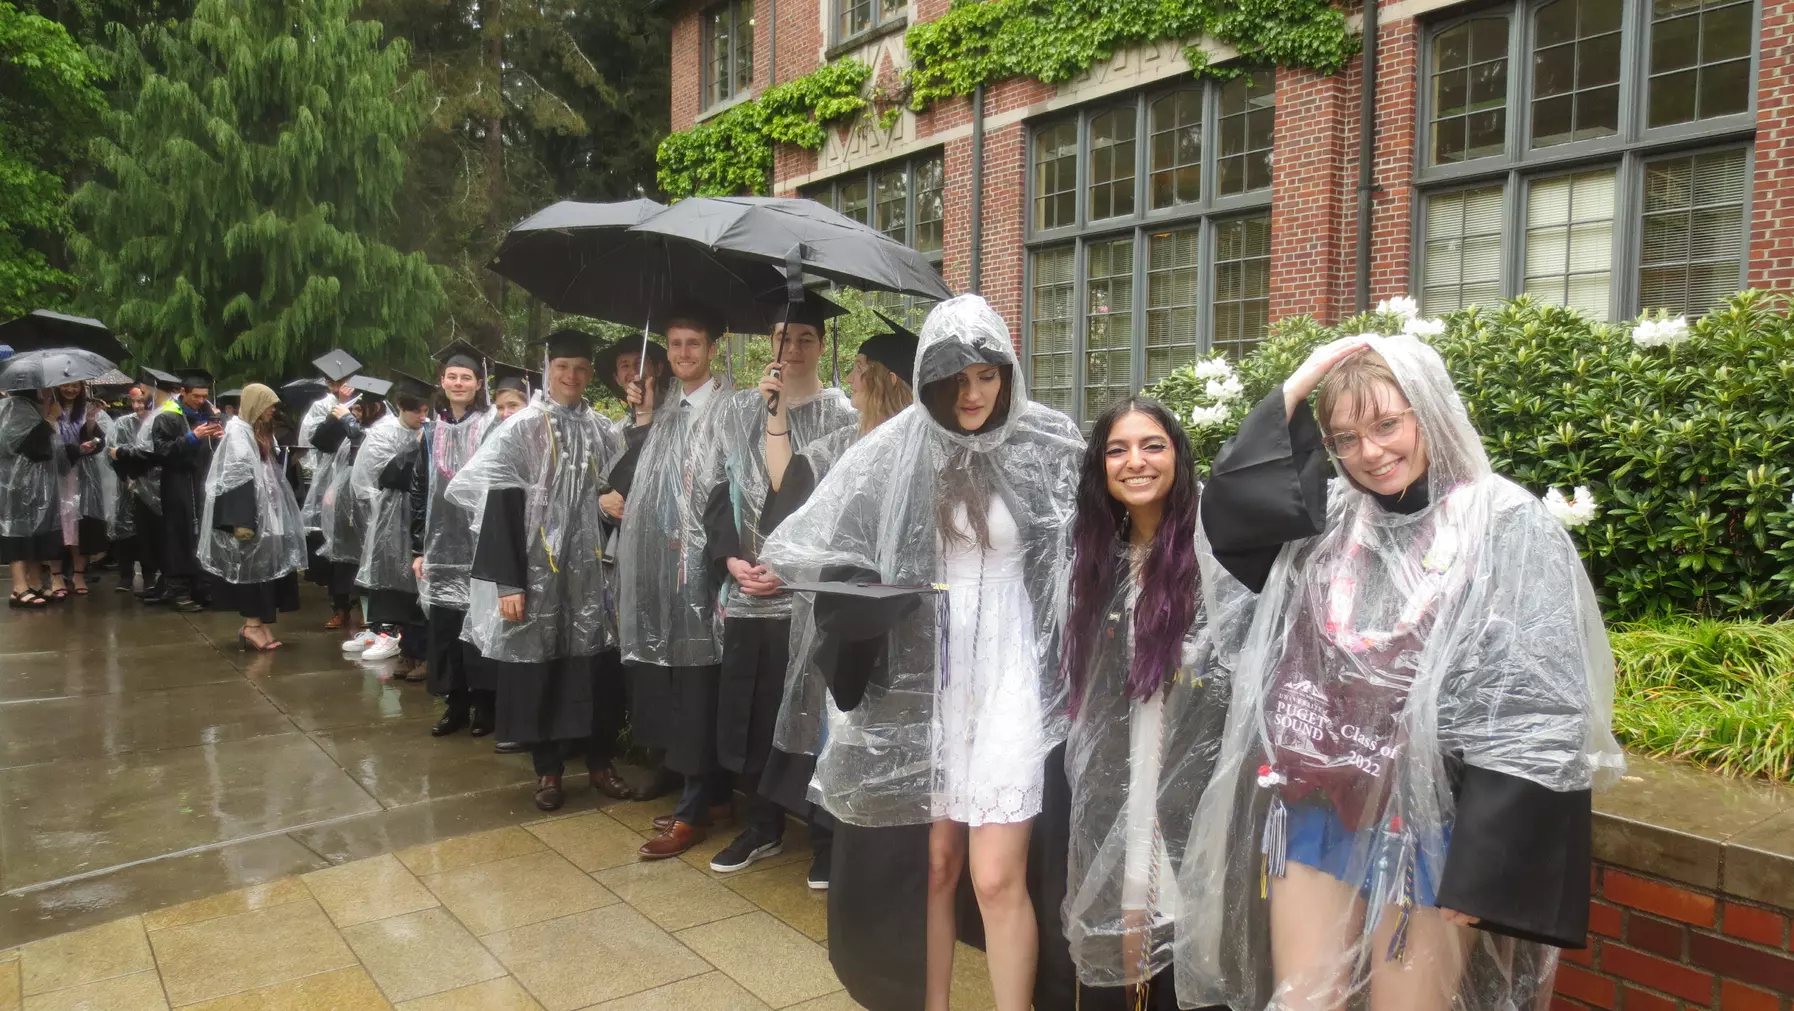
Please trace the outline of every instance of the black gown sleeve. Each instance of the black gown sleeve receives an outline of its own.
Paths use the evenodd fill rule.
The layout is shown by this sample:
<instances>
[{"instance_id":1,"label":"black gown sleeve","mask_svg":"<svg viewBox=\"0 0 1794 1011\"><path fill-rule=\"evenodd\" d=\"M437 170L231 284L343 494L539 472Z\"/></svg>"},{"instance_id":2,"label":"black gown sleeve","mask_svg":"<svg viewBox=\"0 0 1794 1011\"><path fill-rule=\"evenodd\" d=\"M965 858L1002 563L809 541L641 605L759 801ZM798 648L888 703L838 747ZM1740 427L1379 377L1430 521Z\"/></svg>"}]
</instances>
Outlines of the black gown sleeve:
<instances>
[{"instance_id":1,"label":"black gown sleeve","mask_svg":"<svg viewBox=\"0 0 1794 1011\"><path fill-rule=\"evenodd\" d=\"M385 491L399 491L408 493L412 485L419 452L418 446L413 445L396 454L382 469L377 478L377 487Z\"/></svg>"},{"instance_id":2,"label":"black gown sleeve","mask_svg":"<svg viewBox=\"0 0 1794 1011\"><path fill-rule=\"evenodd\" d=\"M199 439L192 438L183 420L175 414L159 413L152 424L152 442L157 459L164 468L177 471L190 470L200 455L201 448Z\"/></svg>"},{"instance_id":3,"label":"black gown sleeve","mask_svg":"<svg viewBox=\"0 0 1794 1011\"><path fill-rule=\"evenodd\" d=\"M324 453L335 453L345 440L358 444L362 437L361 427L352 414L346 414L341 417L331 417L318 426L311 439L311 445Z\"/></svg>"},{"instance_id":4,"label":"black gown sleeve","mask_svg":"<svg viewBox=\"0 0 1794 1011\"><path fill-rule=\"evenodd\" d=\"M239 528L258 529L258 512L255 482L249 481L235 487L216 497L213 508L213 528L227 531Z\"/></svg>"},{"instance_id":5,"label":"black gown sleeve","mask_svg":"<svg viewBox=\"0 0 1794 1011\"><path fill-rule=\"evenodd\" d=\"M805 503L814 491L817 483L813 470L807 458L800 454L794 454L787 467L779 489L771 493L762 514L763 528L769 533Z\"/></svg>"},{"instance_id":6,"label":"black gown sleeve","mask_svg":"<svg viewBox=\"0 0 1794 1011\"><path fill-rule=\"evenodd\" d=\"M414 556L423 556L426 533L429 492L429 475L432 464L432 453L430 439L424 438L417 452L418 464L412 471L408 495L411 549Z\"/></svg>"},{"instance_id":7,"label":"black gown sleeve","mask_svg":"<svg viewBox=\"0 0 1794 1011\"><path fill-rule=\"evenodd\" d=\"M1321 433L1306 402L1286 421L1282 390L1277 388L1245 417L1237 434L1224 445L1214 461L1213 473L1202 494L1201 517L1215 556L1229 572L1255 592L1260 592L1284 543L1320 534L1325 528L1327 482L1333 471L1321 441Z\"/></svg>"},{"instance_id":8,"label":"black gown sleeve","mask_svg":"<svg viewBox=\"0 0 1794 1011\"><path fill-rule=\"evenodd\" d=\"M526 496L522 488L505 488L488 491L470 574L472 578L489 581L504 587L527 588L529 584L525 516Z\"/></svg>"},{"instance_id":9,"label":"black gown sleeve","mask_svg":"<svg viewBox=\"0 0 1794 1011\"><path fill-rule=\"evenodd\" d=\"M608 477L608 481L613 489L628 498L632 486L634 475L651 426L640 425L625 430L625 451L613 465Z\"/></svg>"},{"instance_id":10,"label":"black gown sleeve","mask_svg":"<svg viewBox=\"0 0 1794 1011\"><path fill-rule=\"evenodd\" d=\"M32 428L19 443L17 449L19 455L35 462L44 462L52 460L54 456L54 430L49 422L43 421Z\"/></svg>"},{"instance_id":11,"label":"black gown sleeve","mask_svg":"<svg viewBox=\"0 0 1794 1011\"><path fill-rule=\"evenodd\" d=\"M1436 904L1480 919L1479 929L1563 948L1585 948L1588 928L1590 871L1592 856L1592 790L1556 792L1530 780L1463 764L1453 825Z\"/></svg>"},{"instance_id":12,"label":"black gown sleeve","mask_svg":"<svg viewBox=\"0 0 1794 1011\"><path fill-rule=\"evenodd\" d=\"M731 485L725 480L717 483L705 505L703 523L706 535L705 555L718 581L728 579L727 562L731 558L745 558L731 503Z\"/></svg>"}]
</instances>

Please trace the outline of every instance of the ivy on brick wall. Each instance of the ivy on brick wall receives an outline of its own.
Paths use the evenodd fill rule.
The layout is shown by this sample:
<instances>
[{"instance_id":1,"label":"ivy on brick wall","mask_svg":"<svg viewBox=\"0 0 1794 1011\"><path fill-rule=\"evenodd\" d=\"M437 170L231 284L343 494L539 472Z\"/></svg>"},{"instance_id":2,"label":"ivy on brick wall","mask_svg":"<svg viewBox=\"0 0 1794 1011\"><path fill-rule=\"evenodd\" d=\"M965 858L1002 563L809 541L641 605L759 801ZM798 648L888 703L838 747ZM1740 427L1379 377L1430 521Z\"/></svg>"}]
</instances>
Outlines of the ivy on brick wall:
<instances>
[{"instance_id":1,"label":"ivy on brick wall","mask_svg":"<svg viewBox=\"0 0 1794 1011\"><path fill-rule=\"evenodd\" d=\"M1228 77L1246 66L1297 66L1333 74L1358 49L1343 12L1329 0L997 0L955 0L946 16L910 27L905 39L911 66L904 77L910 108L921 112L936 100L969 94L979 85L1021 76L1052 84L1068 80L1124 48L1171 39L1210 38L1233 46L1240 55L1239 63L1216 68L1197 45L1186 47L1185 56L1198 76ZM827 125L853 117L873 103L865 94L872 68L851 58L824 66L806 77L768 89L755 101L744 102L703 124L669 135L659 147L659 184L669 197L765 192L772 168L773 144L788 143L813 151L823 147ZM888 129L900 109L895 104L883 108L879 123Z\"/></svg>"}]
</instances>

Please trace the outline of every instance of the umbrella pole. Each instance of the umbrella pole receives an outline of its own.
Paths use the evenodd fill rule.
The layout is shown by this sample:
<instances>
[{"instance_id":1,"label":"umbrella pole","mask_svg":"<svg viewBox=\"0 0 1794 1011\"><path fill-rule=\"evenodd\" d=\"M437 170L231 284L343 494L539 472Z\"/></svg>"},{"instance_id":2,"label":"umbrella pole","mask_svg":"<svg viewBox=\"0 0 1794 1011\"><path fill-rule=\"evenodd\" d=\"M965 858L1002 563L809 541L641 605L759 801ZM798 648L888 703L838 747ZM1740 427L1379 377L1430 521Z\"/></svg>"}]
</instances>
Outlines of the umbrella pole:
<instances>
[{"instance_id":1,"label":"umbrella pole","mask_svg":"<svg viewBox=\"0 0 1794 1011\"><path fill-rule=\"evenodd\" d=\"M838 319L830 319L829 324L830 329L833 383L837 389L841 388L841 380L839 366Z\"/></svg>"}]
</instances>

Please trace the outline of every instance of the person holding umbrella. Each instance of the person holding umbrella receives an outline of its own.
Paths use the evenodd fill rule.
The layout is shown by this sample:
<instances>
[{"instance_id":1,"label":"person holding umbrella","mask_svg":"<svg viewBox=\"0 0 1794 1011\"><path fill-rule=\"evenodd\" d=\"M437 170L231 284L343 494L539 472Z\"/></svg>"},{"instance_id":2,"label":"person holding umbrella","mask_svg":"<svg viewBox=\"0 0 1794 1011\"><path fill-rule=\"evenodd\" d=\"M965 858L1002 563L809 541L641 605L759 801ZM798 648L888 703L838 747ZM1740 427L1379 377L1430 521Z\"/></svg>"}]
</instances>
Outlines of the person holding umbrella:
<instances>
[{"instance_id":1,"label":"person holding umbrella","mask_svg":"<svg viewBox=\"0 0 1794 1011\"><path fill-rule=\"evenodd\" d=\"M167 402L149 423L153 458L161 466L163 573L168 584L167 601L183 612L203 611L210 599L204 570L200 567L197 555L205 477L209 468L214 441L222 435L223 427L208 401L213 376L205 369L191 368L180 371L180 396Z\"/></svg>"},{"instance_id":2,"label":"person holding umbrella","mask_svg":"<svg viewBox=\"0 0 1794 1011\"><path fill-rule=\"evenodd\" d=\"M478 449L495 418L486 399L484 356L470 344L456 340L434 355L440 364L434 416L425 428L420 461L410 491L412 565L422 602L428 610L428 691L447 700L447 709L431 730L431 736L445 736L469 727L473 737L493 732L496 687L487 668L478 663L477 649L461 638L468 607L469 575L475 541L472 514L447 500L447 486Z\"/></svg>"},{"instance_id":3,"label":"person holding umbrella","mask_svg":"<svg viewBox=\"0 0 1794 1011\"><path fill-rule=\"evenodd\" d=\"M7 393L0 401L0 559L8 564L12 581L10 608L42 609L50 602L30 583L38 565L60 556L61 548L54 438L61 407L51 391L21 390Z\"/></svg>"},{"instance_id":4,"label":"person holding umbrella","mask_svg":"<svg viewBox=\"0 0 1794 1011\"><path fill-rule=\"evenodd\" d=\"M161 469L155 458L151 434L155 417L180 390L180 380L176 375L146 366L144 387L150 398L148 413L139 419L132 437L128 439L115 435L115 443L108 451L121 475L129 478L134 487L133 514L144 572L144 585L135 595L146 604L162 603L167 590L162 568L163 553Z\"/></svg>"},{"instance_id":5,"label":"person holding umbrella","mask_svg":"<svg viewBox=\"0 0 1794 1011\"><path fill-rule=\"evenodd\" d=\"M686 777L684 792L672 816L656 826L663 833L642 847L642 856L655 860L681 854L706 837L713 814L727 814L730 783L715 761L715 728L721 637L715 607L717 588L705 549L701 516L714 475L708 467L714 423L726 401L724 384L709 367L722 326L706 309L694 307L675 312L665 326L671 383L635 383L627 392L631 407L653 407L654 413L624 508L619 553L619 631L625 663L630 665L633 729L642 746L665 749L665 767Z\"/></svg>"},{"instance_id":6,"label":"person holding umbrella","mask_svg":"<svg viewBox=\"0 0 1794 1011\"><path fill-rule=\"evenodd\" d=\"M283 473L283 462L273 434L279 395L265 384L250 384L242 389L238 412L223 421L224 433L207 474L198 558L205 570L232 587L232 595L245 622L238 636L239 649L264 653L281 647L270 628L281 612L297 611L299 604L298 570L305 565L305 539L297 501Z\"/></svg>"},{"instance_id":7,"label":"person holding umbrella","mask_svg":"<svg viewBox=\"0 0 1794 1011\"><path fill-rule=\"evenodd\" d=\"M724 585L723 645L716 730L719 765L751 786L759 782L768 762L789 659L791 600L776 577L758 563L759 548L784 516L771 505L770 463L775 452L783 455L857 426L855 411L838 389L824 388L818 375L827 320L846 311L828 299L801 289L801 279L791 301L782 307L771 337L776 360L768 365L757 389L730 394L719 413L712 434L713 486L705 511L706 553ZM714 872L736 872L781 851L786 819L782 806L751 788L746 828L709 863Z\"/></svg>"},{"instance_id":8,"label":"person holding umbrella","mask_svg":"<svg viewBox=\"0 0 1794 1011\"><path fill-rule=\"evenodd\" d=\"M52 592L52 599L62 599L71 594L87 596L90 591L85 580L87 558L105 552L107 543L106 524L113 492L107 481L102 450L110 441L112 424L102 405L90 399L85 382L72 382L59 385L54 392L59 408L55 441L59 458L59 517L62 536L62 585Z\"/></svg>"},{"instance_id":9,"label":"person holding umbrella","mask_svg":"<svg viewBox=\"0 0 1794 1011\"><path fill-rule=\"evenodd\" d=\"M611 421L588 406L584 395L593 375L591 337L579 331L563 330L548 337L547 397L539 397L496 428L448 485L447 500L473 514L477 538L471 567L466 638L477 647L498 688L497 734L501 740L527 742L538 779L534 800L539 809L552 812L564 804L565 753L584 751L591 787L611 797L628 798L628 785L615 773L613 751L623 712L621 672L604 608L611 591L603 555L605 531L597 505L606 472L622 450L622 440Z\"/></svg>"}]
</instances>

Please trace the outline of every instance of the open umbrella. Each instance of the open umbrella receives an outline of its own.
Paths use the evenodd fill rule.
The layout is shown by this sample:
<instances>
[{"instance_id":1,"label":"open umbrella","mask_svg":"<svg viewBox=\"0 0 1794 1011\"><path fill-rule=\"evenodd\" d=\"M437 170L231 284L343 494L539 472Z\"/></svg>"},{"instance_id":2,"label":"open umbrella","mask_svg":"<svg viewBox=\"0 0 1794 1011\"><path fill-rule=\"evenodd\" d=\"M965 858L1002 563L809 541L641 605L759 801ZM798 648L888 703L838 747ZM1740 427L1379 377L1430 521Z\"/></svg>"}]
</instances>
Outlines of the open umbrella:
<instances>
[{"instance_id":1,"label":"open umbrella","mask_svg":"<svg viewBox=\"0 0 1794 1011\"><path fill-rule=\"evenodd\" d=\"M328 386L323 380L314 378L303 378L286 383L276 390L281 405L296 415L302 415L313 404L328 392Z\"/></svg>"},{"instance_id":2,"label":"open umbrella","mask_svg":"<svg viewBox=\"0 0 1794 1011\"><path fill-rule=\"evenodd\" d=\"M73 348L56 348L24 352L13 356L0 367L0 392L14 392L49 388L68 383L93 381L104 377L115 370L114 363L95 353Z\"/></svg>"},{"instance_id":3,"label":"open umbrella","mask_svg":"<svg viewBox=\"0 0 1794 1011\"><path fill-rule=\"evenodd\" d=\"M0 342L19 352L55 348L78 348L117 361L127 358L131 354L102 322L96 319L73 316L41 309L0 325Z\"/></svg>"},{"instance_id":4,"label":"open umbrella","mask_svg":"<svg viewBox=\"0 0 1794 1011\"><path fill-rule=\"evenodd\" d=\"M775 266L785 263L790 249L799 246L804 272L864 290L878 290L940 300L953 296L935 269L922 254L878 231L808 199L767 197L693 197L682 201L634 226L631 231L686 241L720 257L740 271L739 261ZM758 288L762 291L780 287L782 276Z\"/></svg>"},{"instance_id":5,"label":"open umbrella","mask_svg":"<svg viewBox=\"0 0 1794 1011\"><path fill-rule=\"evenodd\" d=\"M745 260L733 267L695 245L653 234L630 232L631 227L666 210L654 200L639 199L609 203L559 202L541 210L512 229L489 268L526 289L553 309L635 326L664 320L679 307L695 303L706 306L730 331L760 333L769 328L768 306L754 296L781 283L776 268Z\"/></svg>"}]
</instances>

